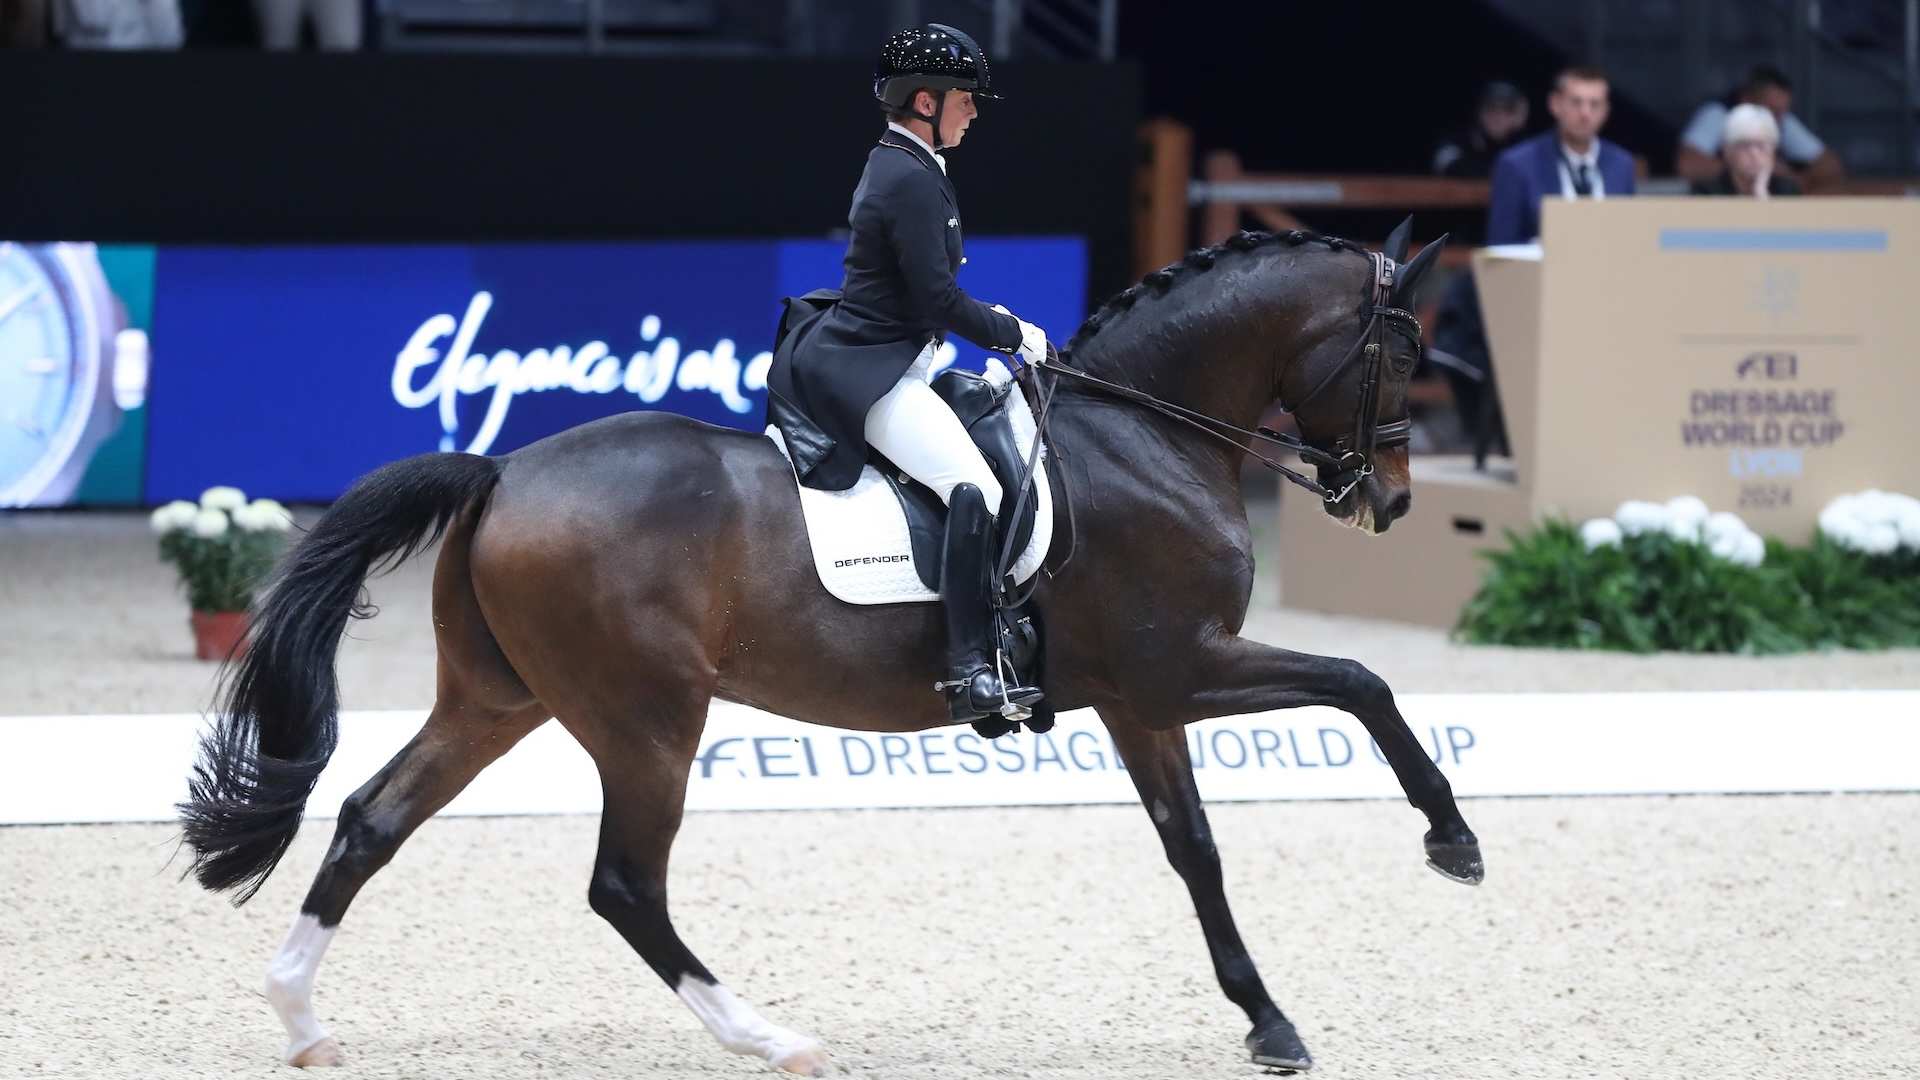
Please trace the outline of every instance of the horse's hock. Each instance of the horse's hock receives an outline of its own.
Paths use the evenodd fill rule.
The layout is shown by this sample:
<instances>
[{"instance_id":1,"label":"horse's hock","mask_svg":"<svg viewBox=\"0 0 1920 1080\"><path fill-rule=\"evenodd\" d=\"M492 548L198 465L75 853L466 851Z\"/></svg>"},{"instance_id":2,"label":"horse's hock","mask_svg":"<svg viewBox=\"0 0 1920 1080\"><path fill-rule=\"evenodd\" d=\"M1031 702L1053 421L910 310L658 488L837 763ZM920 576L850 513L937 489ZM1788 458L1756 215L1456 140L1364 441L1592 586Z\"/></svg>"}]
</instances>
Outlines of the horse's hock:
<instances>
[{"instance_id":1,"label":"horse's hock","mask_svg":"<svg viewBox=\"0 0 1920 1080\"><path fill-rule=\"evenodd\" d=\"M1856 198L1776 201L1640 198L1544 203L1542 246L1476 251L1473 265L1512 457L1491 459L1480 472L1467 457L1413 457L1413 510L1388 532L1361 542L1329 526L1312 500L1287 492L1280 513L1282 602L1291 607L1452 627L1482 578L1485 552L1505 547L1505 533L1557 515L1574 521L1611 514L1622 501L1695 495L1715 510L1735 511L1759 533L1798 543L1809 539L1819 510L1835 496L1867 488L1920 492L1920 427L1911 423L1911 402L1920 399L1920 368L1911 363L1911 342L1920 339L1920 306L1879 302L1889 281L1920 281L1920 203L1904 199Z\"/></svg>"}]
</instances>

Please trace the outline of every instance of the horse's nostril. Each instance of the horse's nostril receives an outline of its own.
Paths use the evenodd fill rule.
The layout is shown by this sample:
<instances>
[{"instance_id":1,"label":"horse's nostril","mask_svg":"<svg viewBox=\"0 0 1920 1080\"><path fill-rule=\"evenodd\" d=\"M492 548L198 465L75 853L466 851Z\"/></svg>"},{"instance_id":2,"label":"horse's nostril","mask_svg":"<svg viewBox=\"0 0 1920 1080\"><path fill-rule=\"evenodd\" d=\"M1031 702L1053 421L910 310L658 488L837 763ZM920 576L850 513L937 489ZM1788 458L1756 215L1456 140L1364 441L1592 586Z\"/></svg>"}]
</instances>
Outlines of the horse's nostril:
<instances>
[{"instance_id":1,"label":"horse's nostril","mask_svg":"<svg viewBox=\"0 0 1920 1080\"><path fill-rule=\"evenodd\" d=\"M1387 508L1389 519L1396 519L1403 516L1410 510L1412 500L1410 492L1402 492L1391 500Z\"/></svg>"}]
</instances>

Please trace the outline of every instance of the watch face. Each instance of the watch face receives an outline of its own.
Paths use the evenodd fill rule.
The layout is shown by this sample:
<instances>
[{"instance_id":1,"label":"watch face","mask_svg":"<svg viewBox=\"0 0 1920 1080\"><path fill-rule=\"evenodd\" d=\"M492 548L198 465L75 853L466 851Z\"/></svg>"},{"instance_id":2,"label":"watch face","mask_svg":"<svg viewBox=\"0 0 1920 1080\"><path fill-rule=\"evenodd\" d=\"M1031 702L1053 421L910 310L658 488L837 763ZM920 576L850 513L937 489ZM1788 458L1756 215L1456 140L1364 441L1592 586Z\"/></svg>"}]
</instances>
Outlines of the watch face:
<instances>
[{"instance_id":1,"label":"watch face","mask_svg":"<svg viewBox=\"0 0 1920 1080\"><path fill-rule=\"evenodd\" d=\"M58 249L69 245L26 245L0 241L0 506L29 505L62 470L86 427L98 387L100 358L91 300L78 290Z\"/></svg>"}]
</instances>

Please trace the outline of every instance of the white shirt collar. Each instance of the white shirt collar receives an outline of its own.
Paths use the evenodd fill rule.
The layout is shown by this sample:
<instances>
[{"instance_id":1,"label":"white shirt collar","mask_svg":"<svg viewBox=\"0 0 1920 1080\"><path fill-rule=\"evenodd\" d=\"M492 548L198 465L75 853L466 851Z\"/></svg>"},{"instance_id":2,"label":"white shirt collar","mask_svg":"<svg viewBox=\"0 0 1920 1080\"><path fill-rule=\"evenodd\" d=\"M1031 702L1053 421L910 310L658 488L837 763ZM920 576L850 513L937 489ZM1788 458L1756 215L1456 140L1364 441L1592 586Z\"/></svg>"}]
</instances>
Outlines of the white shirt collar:
<instances>
[{"instance_id":1,"label":"white shirt collar","mask_svg":"<svg viewBox=\"0 0 1920 1080\"><path fill-rule=\"evenodd\" d=\"M1583 163L1593 170L1597 170L1600 145L1598 137L1590 140L1588 151L1583 154L1576 153L1563 141L1558 142L1559 152L1565 160L1574 163Z\"/></svg>"},{"instance_id":2,"label":"white shirt collar","mask_svg":"<svg viewBox=\"0 0 1920 1080\"><path fill-rule=\"evenodd\" d=\"M933 147L911 130L896 122L889 121L888 129L904 136L923 149L937 162L944 174L947 166L944 159Z\"/></svg>"}]
</instances>

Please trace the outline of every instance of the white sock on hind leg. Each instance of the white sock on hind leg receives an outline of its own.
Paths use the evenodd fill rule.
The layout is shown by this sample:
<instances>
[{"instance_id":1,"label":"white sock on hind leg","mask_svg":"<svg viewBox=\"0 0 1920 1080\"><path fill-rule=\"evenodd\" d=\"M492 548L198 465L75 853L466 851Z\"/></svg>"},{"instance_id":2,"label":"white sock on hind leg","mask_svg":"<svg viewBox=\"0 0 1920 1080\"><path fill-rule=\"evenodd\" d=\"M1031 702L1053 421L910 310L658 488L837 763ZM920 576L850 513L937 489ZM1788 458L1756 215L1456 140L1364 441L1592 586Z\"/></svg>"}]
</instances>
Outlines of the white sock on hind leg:
<instances>
[{"instance_id":1,"label":"white sock on hind leg","mask_svg":"<svg viewBox=\"0 0 1920 1080\"><path fill-rule=\"evenodd\" d=\"M330 1064L334 1062L301 1062L297 1060L329 1039L329 1034L318 1021L312 1006L312 993L317 969L337 928L323 928L316 916L303 912L298 915L270 965L265 984L266 996L286 1028L291 1041L281 1057L289 1064Z\"/></svg>"},{"instance_id":2,"label":"white sock on hind leg","mask_svg":"<svg viewBox=\"0 0 1920 1080\"><path fill-rule=\"evenodd\" d=\"M691 974L682 975L676 994L724 1047L737 1054L759 1057L771 1065L804 1075L823 1076L833 1074L826 1055L815 1040L769 1023L725 986L707 982Z\"/></svg>"}]
</instances>

